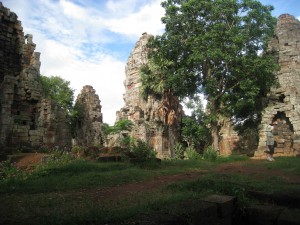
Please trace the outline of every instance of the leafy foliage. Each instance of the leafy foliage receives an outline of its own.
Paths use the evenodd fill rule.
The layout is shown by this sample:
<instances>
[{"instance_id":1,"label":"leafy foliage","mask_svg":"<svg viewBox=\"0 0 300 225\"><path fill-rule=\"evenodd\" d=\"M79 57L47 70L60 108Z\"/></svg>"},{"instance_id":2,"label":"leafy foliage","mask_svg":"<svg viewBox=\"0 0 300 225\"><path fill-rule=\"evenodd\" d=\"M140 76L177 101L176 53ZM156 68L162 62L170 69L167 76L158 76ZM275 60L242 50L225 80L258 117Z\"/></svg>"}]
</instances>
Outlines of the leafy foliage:
<instances>
[{"instance_id":1,"label":"leafy foliage","mask_svg":"<svg viewBox=\"0 0 300 225\"><path fill-rule=\"evenodd\" d=\"M16 177L20 176L20 171L12 164L10 160L0 161L0 180L11 179L15 178Z\"/></svg>"},{"instance_id":2,"label":"leafy foliage","mask_svg":"<svg viewBox=\"0 0 300 225\"><path fill-rule=\"evenodd\" d=\"M70 87L70 82L65 80L62 78L58 76L49 76L51 77L43 76L41 74L40 79L45 97L47 97L56 101L61 106L69 111L71 110L73 106L74 95L74 91L75 90Z\"/></svg>"},{"instance_id":3,"label":"leafy foliage","mask_svg":"<svg viewBox=\"0 0 300 225\"><path fill-rule=\"evenodd\" d=\"M104 131L106 135L110 134L114 134L119 133L123 131L130 131L134 125L132 121L124 119L116 122L113 126L109 126L108 124L104 124Z\"/></svg>"},{"instance_id":4,"label":"leafy foliage","mask_svg":"<svg viewBox=\"0 0 300 225\"><path fill-rule=\"evenodd\" d=\"M206 160L212 161L216 161L218 157L218 151L214 149L213 148L212 146L208 146L203 153L203 158Z\"/></svg>"},{"instance_id":5,"label":"leafy foliage","mask_svg":"<svg viewBox=\"0 0 300 225\"><path fill-rule=\"evenodd\" d=\"M217 122L220 113L242 119L251 119L259 113L261 96L265 95L275 80L273 72L276 68L272 55L266 52L267 42L273 34L275 19L271 15L272 6L264 6L257 0L166 0L162 4L166 12L162 20L166 27L164 34L151 39L148 45L150 49L149 56L149 64L141 69L144 94L162 94L163 90L169 90L175 95L181 97L192 96L196 93L201 92L207 97L210 123L212 129L215 146L218 131Z\"/></svg>"},{"instance_id":6,"label":"leafy foliage","mask_svg":"<svg viewBox=\"0 0 300 225\"><path fill-rule=\"evenodd\" d=\"M137 140L136 143L137 144L134 144L130 150L131 153L133 157L135 163L144 163L156 157L156 153L155 152L151 146L145 142L141 140Z\"/></svg>"},{"instance_id":7,"label":"leafy foliage","mask_svg":"<svg viewBox=\"0 0 300 225\"><path fill-rule=\"evenodd\" d=\"M184 157L184 153L185 149L182 144L177 142L174 147L175 159L183 159Z\"/></svg>"},{"instance_id":8,"label":"leafy foliage","mask_svg":"<svg viewBox=\"0 0 300 225\"><path fill-rule=\"evenodd\" d=\"M188 116L184 116L182 120L182 128L181 132L183 139L183 140L187 142L188 146L193 146L204 147L209 144L211 139L210 136L209 130L206 126L206 125L202 123L197 121L193 118Z\"/></svg>"},{"instance_id":9,"label":"leafy foliage","mask_svg":"<svg viewBox=\"0 0 300 225\"><path fill-rule=\"evenodd\" d=\"M201 156L196 150L193 146L189 146L189 148L188 146L185 152L187 159L192 160L197 160L201 159Z\"/></svg>"}]
</instances>

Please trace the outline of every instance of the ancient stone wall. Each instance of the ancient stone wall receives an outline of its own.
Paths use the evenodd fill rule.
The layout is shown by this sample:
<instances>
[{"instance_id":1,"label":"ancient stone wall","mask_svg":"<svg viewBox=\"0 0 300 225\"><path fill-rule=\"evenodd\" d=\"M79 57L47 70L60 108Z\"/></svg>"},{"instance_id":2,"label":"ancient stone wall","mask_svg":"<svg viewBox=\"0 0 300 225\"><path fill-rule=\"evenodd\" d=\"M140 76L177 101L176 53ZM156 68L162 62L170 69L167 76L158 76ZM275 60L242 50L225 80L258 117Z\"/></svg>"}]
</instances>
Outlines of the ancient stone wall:
<instances>
[{"instance_id":1,"label":"ancient stone wall","mask_svg":"<svg viewBox=\"0 0 300 225\"><path fill-rule=\"evenodd\" d=\"M37 125L36 129L29 131L30 136L30 140L33 146L39 146L41 143L46 146L51 147L57 146L64 147L71 147L71 133L69 128L66 110L59 105L55 101L48 99L42 99L38 105L38 110Z\"/></svg>"},{"instance_id":2,"label":"ancient stone wall","mask_svg":"<svg viewBox=\"0 0 300 225\"><path fill-rule=\"evenodd\" d=\"M8 152L19 146L26 146L30 148L35 148L44 144L58 145L59 144L69 145L71 142L70 135L65 134L67 125L66 112L62 113L61 109L54 110L51 106L51 115L57 119L53 120L46 120L41 123L45 111L42 101L42 88L39 81L40 71L40 53L34 52L36 45L34 44L32 35L28 34L24 36L23 29L17 15L6 8L0 3L0 152ZM52 139L51 143L43 137L51 130L55 132L56 138ZM63 122L61 117L65 117Z\"/></svg>"},{"instance_id":3,"label":"ancient stone wall","mask_svg":"<svg viewBox=\"0 0 300 225\"><path fill-rule=\"evenodd\" d=\"M80 94L77 97L75 106L79 113L78 114L79 116L76 122L75 134L75 138L76 144L86 146L95 146L104 144L104 135L102 126L103 122L99 97L95 92L92 86L86 85L82 89Z\"/></svg>"},{"instance_id":4,"label":"ancient stone wall","mask_svg":"<svg viewBox=\"0 0 300 225\"><path fill-rule=\"evenodd\" d=\"M146 45L150 36L144 32L142 36L138 41L128 59L125 70L125 75L126 77L124 82L125 88L125 92L124 96L125 106L117 112L117 121L123 119L127 119L134 122L134 127L131 133L131 136L146 141L154 148L157 153L157 156L161 158L172 157L174 144L178 136L178 132L180 125L180 123L183 113L182 107L177 98L167 93L163 96L162 100L156 100L153 96L149 96L147 100L143 99L140 88L141 84L139 70L141 66L146 64L148 60L147 55L147 49Z\"/></svg>"},{"instance_id":5,"label":"ancient stone wall","mask_svg":"<svg viewBox=\"0 0 300 225\"><path fill-rule=\"evenodd\" d=\"M263 113L260 131L260 136L258 149L255 153L255 157L264 157L264 152L266 149L266 128L268 124L274 124L274 133L276 142L275 155L292 155L299 154L300 150L300 22L292 16L287 14L283 14L278 19L276 31L275 35L270 43L269 48L275 52L280 68L277 75L279 86L271 89L268 100L268 104Z\"/></svg>"}]
</instances>

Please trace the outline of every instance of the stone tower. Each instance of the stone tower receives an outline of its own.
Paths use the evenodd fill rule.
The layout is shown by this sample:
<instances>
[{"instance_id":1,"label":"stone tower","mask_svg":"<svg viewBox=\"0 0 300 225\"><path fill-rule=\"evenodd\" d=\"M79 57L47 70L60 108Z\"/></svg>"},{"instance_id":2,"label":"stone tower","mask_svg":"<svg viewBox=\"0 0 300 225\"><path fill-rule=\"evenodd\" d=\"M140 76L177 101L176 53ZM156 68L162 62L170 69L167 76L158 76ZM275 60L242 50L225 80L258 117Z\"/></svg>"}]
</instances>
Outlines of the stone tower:
<instances>
[{"instance_id":1,"label":"stone tower","mask_svg":"<svg viewBox=\"0 0 300 225\"><path fill-rule=\"evenodd\" d=\"M79 116L76 122L75 132L75 136L76 144L86 146L95 146L101 144L103 144L104 140L104 136L102 126L103 121L102 117L101 108L99 97L95 92L92 86L87 85L82 88L81 93L77 97L75 106L79 111Z\"/></svg>"},{"instance_id":2,"label":"stone tower","mask_svg":"<svg viewBox=\"0 0 300 225\"><path fill-rule=\"evenodd\" d=\"M276 144L275 149L275 155L295 155L300 153L300 22L292 16L287 14L283 14L278 19L275 35L274 36L270 43L269 48L275 52L280 69L277 73L279 87L271 89L268 99L268 104L263 113L260 132L259 146L255 154L256 157L262 157L266 154L264 152L266 149L266 128L268 124L273 124Z\"/></svg>"},{"instance_id":3,"label":"stone tower","mask_svg":"<svg viewBox=\"0 0 300 225\"><path fill-rule=\"evenodd\" d=\"M17 15L6 8L0 3L0 153L7 153L14 149L21 147L33 148L37 151L39 146L46 145L62 145L66 146L71 144L71 137L67 126L66 111L50 100L43 100L42 92L42 88L39 81L40 71L40 53L34 51L36 46L33 42L33 37L30 33L24 36L23 29Z\"/></svg>"},{"instance_id":4,"label":"stone tower","mask_svg":"<svg viewBox=\"0 0 300 225\"><path fill-rule=\"evenodd\" d=\"M124 82L125 88L125 92L124 96L125 106L117 112L117 121L123 119L131 120L134 124L134 128L132 129L131 136L145 141L151 145L157 153L157 157L164 158L172 157L174 144L178 136L178 131L180 127L180 124L183 113L182 107L176 97L169 95L164 96L161 100L157 100L153 96L149 96L147 100L143 99L140 88L141 84L139 71L142 65L144 65L148 62L146 45L150 37L147 33L143 33L134 48L128 59L125 70L125 75L126 77Z\"/></svg>"}]
</instances>

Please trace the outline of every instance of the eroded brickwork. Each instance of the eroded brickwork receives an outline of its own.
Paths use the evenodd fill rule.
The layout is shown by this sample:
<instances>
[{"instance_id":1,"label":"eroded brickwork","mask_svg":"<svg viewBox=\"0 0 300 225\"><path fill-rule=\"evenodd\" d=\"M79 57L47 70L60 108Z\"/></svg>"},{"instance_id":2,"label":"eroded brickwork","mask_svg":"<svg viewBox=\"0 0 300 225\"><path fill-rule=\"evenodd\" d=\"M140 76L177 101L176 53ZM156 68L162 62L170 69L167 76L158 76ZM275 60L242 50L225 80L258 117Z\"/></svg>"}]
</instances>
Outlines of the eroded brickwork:
<instances>
[{"instance_id":1,"label":"eroded brickwork","mask_svg":"<svg viewBox=\"0 0 300 225\"><path fill-rule=\"evenodd\" d=\"M275 155L292 155L299 154L300 150L300 70L300 22L292 16L287 14L283 14L278 19L276 31L275 35L270 43L269 48L275 52L280 68L277 74L279 85L280 86L272 89L269 96L269 102L263 113L260 132L259 146L255 154L256 157L263 157L266 149L266 129L268 124L274 124L274 129L275 139L277 144L275 150Z\"/></svg>"},{"instance_id":2,"label":"eroded brickwork","mask_svg":"<svg viewBox=\"0 0 300 225\"><path fill-rule=\"evenodd\" d=\"M157 157L164 158L172 157L174 144L178 136L178 132L183 112L182 107L177 98L169 94L165 94L162 100L156 100L153 96L149 96L147 100L143 99L140 88L141 84L139 70L142 65L146 64L148 60L147 55L147 49L146 45L150 36L145 32L138 41L128 59L125 70L126 78L124 83L125 87L125 92L124 96L125 106L117 112L117 120L126 119L130 120L134 122L134 127L131 133L131 136L146 141L154 148L157 153Z\"/></svg>"},{"instance_id":3,"label":"eroded brickwork","mask_svg":"<svg viewBox=\"0 0 300 225\"><path fill-rule=\"evenodd\" d=\"M104 144L104 137L103 130L102 126L103 122L101 110L101 106L99 97L96 93L92 86L86 85L82 89L80 94L77 96L76 103L76 107L79 116L76 122L75 136L76 144L86 146L96 146Z\"/></svg>"},{"instance_id":4,"label":"eroded brickwork","mask_svg":"<svg viewBox=\"0 0 300 225\"><path fill-rule=\"evenodd\" d=\"M42 88L39 81L40 71L40 53L34 51L36 46L33 42L33 38L31 34L24 35L21 23L18 19L17 15L6 8L0 3L0 113L0 152L8 152L19 147L26 146L30 148L37 148L45 144L54 145L69 145L71 142L71 136L66 132L67 128L66 111L58 107L53 107L52 103L47 104L49 108L45 107L42 92ZM45 116L45 111L49 111L51 107L51 117L56 118L52 120ZM51 130L55 133L50 141L46 138Z\"/></svg>"}]
</instances>

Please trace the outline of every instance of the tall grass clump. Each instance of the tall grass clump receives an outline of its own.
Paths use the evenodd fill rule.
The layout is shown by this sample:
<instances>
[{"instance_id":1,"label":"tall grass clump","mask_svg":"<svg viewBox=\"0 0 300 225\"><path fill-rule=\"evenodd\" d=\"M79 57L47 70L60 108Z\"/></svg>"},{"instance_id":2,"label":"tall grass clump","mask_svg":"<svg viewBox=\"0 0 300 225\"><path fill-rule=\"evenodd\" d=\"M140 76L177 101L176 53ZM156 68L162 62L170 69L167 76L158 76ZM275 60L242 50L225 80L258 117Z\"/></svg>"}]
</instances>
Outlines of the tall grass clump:
<instances>
[{"instance_id":1,"label":"tall grass clump","mask_svg":"<svg viewBox=\"0 0 300 225\"><path fill-rule=\"evenodd\" d=\"M175 157L173 158L177 159L175 160L182 159L184 158L184 154L185 150L181 143L179 143L177 142L174 147L174 149Z\"/></svg>"},{"instance_id":2,"label":"tall grass clump","mask_svg":"<svg viewBox=\"0 0 300 225\"><path fill-rule=\"evenodd\" d=\"M186 154L187 159L192 160L197 160L201 159L201 155L198 153L194 147L195 146L190 146L188 147L187 147L185 151L185 156Z\"/></svg>"},{"instance_id":3,"label":"tall grass clump","mask_svg":"<svg viewBox=\"0 0 300 225\"><path fill-rule=\"evenodd\" d=\"M212 148L214 147L211 146L209 146L204 150L203 155L203 159L210 161L216 161L218 157L218 151Z\"/></svg>"}]
</instances>

